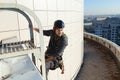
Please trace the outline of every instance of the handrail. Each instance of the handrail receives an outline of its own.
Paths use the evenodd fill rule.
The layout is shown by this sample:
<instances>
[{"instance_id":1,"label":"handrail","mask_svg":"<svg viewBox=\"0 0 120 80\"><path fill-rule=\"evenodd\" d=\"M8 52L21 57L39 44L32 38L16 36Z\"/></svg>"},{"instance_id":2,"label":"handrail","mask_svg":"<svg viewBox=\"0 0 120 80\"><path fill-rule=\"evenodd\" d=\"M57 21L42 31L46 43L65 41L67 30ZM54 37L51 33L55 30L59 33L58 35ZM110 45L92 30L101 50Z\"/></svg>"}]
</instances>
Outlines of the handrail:
<instances>
[{"instance_id":1,"label":"handrail","mask_svg":"<svg viewBox=\"0 0 120 80\"><path fill-rule=\"evenodd\" d=\"M104 38L98 36L90 33L84 32L84 37L90 39L99 43L106 47L110 50L111 50L113 54L116 58L116 61L120 68L120 46L111 41Z\"/></svg>"},{"instance_id":2,"label":"handrail","mask_svg":"<svg viewBox=\"0 0 120 80\"><path fill-rule=\"evenodd\" d=\"M30 37L32 42L34 42L34 37L33 30L33 26L32 22L30 18L26 13L21 10L17 8L11 8L7 7L9 8L5 7L7 8L0 8L0 10L6 10L18 12L24 16L27 20L29 24L30 32Z\"/></svg>"},{"instance_id":3,"label":"handrail","mask_svg":"<svg viewBox=\"0 0 120 80\"><path fill-rule=\"evenodd\" d=\"M44 52L44 46L43 33L43 29L40 22L39 18L37 17L33 11L28 8L27 8L24 6L19 4L11 3L0 3L0 8L4 10L5 9L19 12L20 13L25 16L29 23L29 26L31 30L29 31L31 31L30 36L31 34L31 39L33 39L34 38L32 28L33 27L31 23L31 21L27 15L26 14L26 13L30 15L36 22L39 28L40 34L39 32L40 43L41 57L42 65L43 69L42 67L43 75L43 80L46 80L46 76L45 65Z\"/></svg>"}]
</instances>

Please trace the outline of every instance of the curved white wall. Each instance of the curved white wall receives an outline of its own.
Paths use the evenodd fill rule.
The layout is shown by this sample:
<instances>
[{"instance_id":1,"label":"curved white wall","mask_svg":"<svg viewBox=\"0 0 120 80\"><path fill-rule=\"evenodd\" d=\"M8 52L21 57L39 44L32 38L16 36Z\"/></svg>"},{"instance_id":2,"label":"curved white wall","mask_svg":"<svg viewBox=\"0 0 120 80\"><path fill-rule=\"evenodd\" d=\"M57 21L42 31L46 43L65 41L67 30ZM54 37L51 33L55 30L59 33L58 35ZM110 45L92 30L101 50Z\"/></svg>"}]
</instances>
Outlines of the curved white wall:
<instances>
[{"instance_id":1,"label":"curved white wall","mask_svg":"<svg viewBox=\"0 0 120 80\"><path fill-rule=\"evenodd\" d=\"M90 33L84 32L84 37L95 41L101 44L109 49L113 52L113 55L115 55L117 59L118 65L120 65L120 46L119 46L113 42L106 39L98 36Z\"/></svg>"},{"instance_id":2,"label":"curved white wall","mask_svg":"<svg viewBox=\"0 0 120 80\"><path fill-rule=\"evenodd\" d=\"M65 74L63 74L62 76L60 68L54 71L50 71L49 76L49 80L69 80L74 79L82 63L83 57L83 0L12 0L14 4L15 3L20 4L25 6L33 10L40 20L42 25L44 29L51 29L53 28L53 24L55 20L60 19L64 21L65 23L65 29L64 31L67 35L69 40L69 44L65 50L63 57L65 66ZM7 27L10 27L10 29L13 29L17 31L10 32L0 33L1 39L3 39L10 36L18 36L16 37L20 40L28 40L29 38L28 26L25 19L22 15L12 12L14 13L10 14L8 15L7 12L5 12L4 17L6 13L8 16L3 19L8 19L8 22L11 20L11 16L12 18L12 24L11 26L7 25ZM38 33L35 32L35 42L39 47L39 42ZM48 44L49 39L48 37L44 37L45 49ZM10 0L2 0L1 3L5 2L10 3L12 3L8 1ZM34 20L32 20L34 24L33 23L34 27L37 27L36 23L34 23ZM8 23L7 22L5 20L4 24ZM1 14L0 17L3 16L2 12ZM14 17L11 15L14 14ZM1 18L0 21L3 21ZM23 35L25 34L26 36ZM0 25L2 25L1 23ZM1 29L0 31L2 31ZM7 35L8 34L10 35Z\"/></svg>"}]
</instances>

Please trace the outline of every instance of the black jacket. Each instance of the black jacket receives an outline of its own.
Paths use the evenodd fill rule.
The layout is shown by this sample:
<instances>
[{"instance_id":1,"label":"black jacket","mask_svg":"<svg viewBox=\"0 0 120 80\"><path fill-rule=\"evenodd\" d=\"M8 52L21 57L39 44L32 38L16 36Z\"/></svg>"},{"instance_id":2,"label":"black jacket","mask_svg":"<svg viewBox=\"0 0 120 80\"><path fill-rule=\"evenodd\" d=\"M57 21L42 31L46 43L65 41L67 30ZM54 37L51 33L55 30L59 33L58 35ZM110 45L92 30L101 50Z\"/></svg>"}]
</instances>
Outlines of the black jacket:
<instances>
[{"instance_id":1,"label":"black jacket","mask_svg":"<svg viewBox=\"0 0 120 80\"><path fill-rule=\"evenodd\" d=\"M61 55L62 57L62 55L64 51L64 50L68 44L68 40L67 36L63 33L63 35L61 37L57 36L53 30L44 30L43 33L45 36L50 36L50 39L48 47L45 53L46 53L46 55L52 56L56 57Z\"/></svg>"}]
</instances>

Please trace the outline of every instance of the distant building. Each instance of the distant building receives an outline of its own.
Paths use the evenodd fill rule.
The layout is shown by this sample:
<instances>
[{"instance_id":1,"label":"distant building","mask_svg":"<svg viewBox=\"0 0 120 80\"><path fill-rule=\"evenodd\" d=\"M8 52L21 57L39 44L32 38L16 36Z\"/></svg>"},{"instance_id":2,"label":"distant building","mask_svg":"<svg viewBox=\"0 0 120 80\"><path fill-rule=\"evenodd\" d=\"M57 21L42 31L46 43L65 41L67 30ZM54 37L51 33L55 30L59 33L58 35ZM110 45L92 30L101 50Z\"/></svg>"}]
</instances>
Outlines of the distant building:
<instances>
[{"instance_id":1,"label":"distant building","mask_svg":"<svg viewBox=\"0 0 120 80\"><path fill-rule=\"evenodd\" d=\"M106 17L102 17L100 18L96 18L97 21L102 21L106 19Z\"/></svg>"},{"instance_id":2,"label":"distant building","mask_svg":"<svg viewBox=\"0 0 120 80\"><path fill-rule=\"evenodd\" d=\"M99 18L101 17L96 18L98 17L94 18L90 21L89 18L87 21L87 18L84 22L84 27L85 31L95 34L101 37L105 38L114 42L119 45L120 45L120 18L118 17L103 17Z\"/></svg>"},{"instance_id":3,"label":"distant building","mask_svg":"<svg viewBox=\"0 0 120 80\"><path fill-rule=\"evenodd\" d=\"M94 26L94 32L96 33L93 33L102 37L110 40L118 44L119 46L120 44L120 18L115 18L117 17L113 18L107 18L104 20L95 20L93 21L93 25L91 26Z\"/></svg>"}]
</instances>

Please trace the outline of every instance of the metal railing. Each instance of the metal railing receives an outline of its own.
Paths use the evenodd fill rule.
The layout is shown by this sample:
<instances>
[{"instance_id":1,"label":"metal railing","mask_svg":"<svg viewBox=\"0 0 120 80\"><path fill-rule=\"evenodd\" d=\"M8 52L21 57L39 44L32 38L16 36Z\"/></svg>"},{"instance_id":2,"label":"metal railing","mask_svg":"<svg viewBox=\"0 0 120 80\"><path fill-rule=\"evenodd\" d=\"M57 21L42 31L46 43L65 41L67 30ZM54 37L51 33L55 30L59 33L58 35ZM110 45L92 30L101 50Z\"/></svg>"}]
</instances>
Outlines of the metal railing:
<instances>
[{"instance_id":1,"label":"metal railing","mask_svg":"<svg viewBox=\"0 0 120 80\"><path fill-rule=\"evenodd\" d=\"M0 53L1 54L0 57L1 58L11 57L16 56L23 55L31 53L33 53L36 58L37 56L39 60L40 58L42 65L42 72L43 80L46 80L46 76L45 65L44 52L44 48L43 31L40 21L33 11L29 9L22 5L11 3L1 3L0 6L0 10L6 10L18 12L24 16L27 20L29 25L30 32L30 36L31 40L29 41L18 42L14 43L2 44L1 45L0 44L1 48L0 47L1 51L4 51ZM32 47L33 47L34 41L33 26L32 22L28 15L26 14L29 14L34 20L37 24L39 28L40 32L39 34L40 42L40 47L36 49L37 48L32 49L28 49ZM19 49L21 49L20 47L23 43L25 45L27 49L23 49L23 47L22 50L19 51ZM7 55L7 53L14 53L11 55ZM16 45L18 48L15 48ZM32 42L33 44L30 43ZM5 50L2 50L3 49Z\"/></svg>"}]
</instances>

